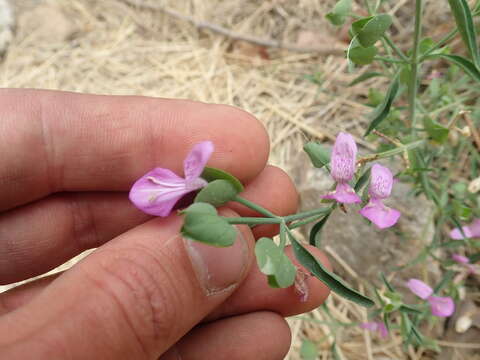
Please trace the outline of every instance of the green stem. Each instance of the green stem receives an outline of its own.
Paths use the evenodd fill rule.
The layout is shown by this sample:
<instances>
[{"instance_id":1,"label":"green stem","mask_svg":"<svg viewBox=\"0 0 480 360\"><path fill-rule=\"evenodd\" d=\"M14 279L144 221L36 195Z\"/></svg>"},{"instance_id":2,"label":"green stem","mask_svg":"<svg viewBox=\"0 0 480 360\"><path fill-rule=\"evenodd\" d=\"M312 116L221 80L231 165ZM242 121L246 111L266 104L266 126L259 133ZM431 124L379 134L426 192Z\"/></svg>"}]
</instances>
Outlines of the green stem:
<instances>
[{"instance_id":1,"label":"green stem","mask_svg":"<svg viewBox=\"0 0 480 360\"><path fill-rule=\"evenodd\" d=\"M404 61L407 62L409 62L409 60L407 56L403 53L401 49L396 46L390 38L389 36L385 35L384 34L383 38L386 42L389 47Z\"/></svg>"},{"instance_id":2,"label":"green stem","mask_svg":"<svg viewBox=\"0 0 480 360\"><path fill-rule=\"evenodd\" d=\"M234 199L234 201L246 206L251 209L254 210L263 215L270 218L279 218L279 217L268 210L259 205L256 204L248 200L237 195Z\"/></svg>"},{"instance_id":3,"label":"green stem","mask_svg":"<svg viewBox=\"0 0 480 360\"><path fill-rule=\"evenodd\" d=\"M376 56L375 55L374 60L386 62L393 63L397 63L404 64L408 63L406 61L392 58L384 57L380 56Z\"/></svg>"},{"instance_id":4,"label":"green stem","mask_svg":"<svg viewBox=\"0 0 480 360\"><path fill-rule=\"evenodd\" d=\"M316 209L292 215L286 216L282 219L287 223L293 221L316 215L322 215L331 211L331 208L319 208L317 209Z\"/></svg>"},{"instance_id":5,"label":"green stem","mask_svg":"<svg viewBox=\"0 0 480 360\"><path fill-rule=\"evenodd\" d=\"M372 10L370 4L368 0L364 0L364 4L366 8L369 15L372 15Z\"/></svg>"},{"instance_id":6,"label":"green stem","mask_svg":"<svg viewBox=\"0 0 480 360\"><path fill-rule=\"evenodd\" d=\"M224 219L230 224L246 224L251 225L270 224L280 224L284 221L280 218L269 218L249 217L221 217Z\"/></svg>"},{"instance_id":7,"label":"green stem","mask_svg":"<svg viewBox=\"0 0 480 360\"><path fill-rule=\"evenodd\" d=\"M421 62L427 58L430 54L451 40L453 38L454 38L458 31L458 29L454 29L441 39L431 48L427 51L420 57L419 62Z\"/></svg>"},{"instance_id":8,"label":"green stem","mask_svg":"<svg viewBox=\"0 0 480 360\"><path fill-rule=\"evenodd\" d=\"M419 47L421 35L422 23L422 6L423 8L422 0L416 0L415 11L414 43L412 53L410 60L411 68L411 74L409 84L409 115L413 134L415 133L416 119L416 104L418 88L418 80L419 56Z\"/></svg>"},{"instance_id":9,"label":"green stem","mask_svg":"<svg viewBox=\"0 0 480 360\"><path fill-rule=\"evenodd\" d=\"M286 229L287 225L286 227L285 221L280 224L280 234L279 232L280 238L279 247L283 250L286 245L287 238Z\"/></svg>"},{"instance_id":10,"label":"green stem","mask_svg":"<svg viewBox=\"0 0 480 360\"><path fill-rule=\"evenodd\" d=\"M317 215L309 217L303 220L301 220L289 226L289 229L294 229L302 226L307 224L321 219L327 215L323 214L319 214L321 215Z\"/></svg>"}]
</instances>

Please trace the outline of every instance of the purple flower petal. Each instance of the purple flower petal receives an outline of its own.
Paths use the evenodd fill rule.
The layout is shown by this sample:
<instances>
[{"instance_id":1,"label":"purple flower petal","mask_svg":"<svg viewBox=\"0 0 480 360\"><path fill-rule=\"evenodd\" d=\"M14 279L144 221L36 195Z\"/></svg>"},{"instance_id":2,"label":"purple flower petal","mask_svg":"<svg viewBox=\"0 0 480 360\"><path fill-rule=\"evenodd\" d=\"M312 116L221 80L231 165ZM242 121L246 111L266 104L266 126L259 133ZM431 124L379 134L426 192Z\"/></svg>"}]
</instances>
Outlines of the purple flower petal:
<instances>
[{"instance_id":1,"label":"purple flower petal","mask_svg":"<svg viewBox=\"0 0 480 360\"><path fill-rule=\"evenodd\" d=\"M353 177L356 167L355 163L356 159L357 149L356 143L351 135L347 133L339 132L332 150L331 159L331 174L335 181L344 183L350 181Z\"/></svg>"},{"instance_id":2,"label":"purple flower petal","mask_svg":"<svg viewBox=\"0 0 480 360\"><path fill-rule=\"evenodd\" d=\"M204 141L195 145L187 156L184 161L184 174L187 181L193 180L199 177L203 171L210 157L214 150L214 144L210 141Z\"/></svg>"},{"instance_id":3,"label":"purple flower petal","mask_svg":"<svg viewBox=\"0 0 480 360\"><path fill-rule=\"evenodd\" d=\"M355 192L353 188L349 184L338 182L336 188L336 190L326 195L322 196L322 198L327 199L332 199L337 201L337 202L349 204L354 203L360 203L361 199Z\"/></svg>"},{"instance_id":4,"label":"purple flower petal","mask_svg":"<svg viewBox=\"0 0 480 360\"><path fill-rule=\"evenodd\" d=\"M167 169L160 168L156 168L143 176L135 182L130 191L129 198L136 207L148 214L158 216L167 216L175 204L182 196L191 191L187 188L185 180Z\"/></svg>"},{"instance_id":5,"label":"purple flower petal","mask_svg":"<svg viewBox=\"0 0 480 360\"><path fill-rule=\"evenodd\" d=\"M480 218L476 219L470 224L470 230L472 234L472 237L480 237Z\"/></svg>"},{"instance_id":6,"label":"purple flower petal","mask_svg":"<svg viewBox=\"0 0 480 360\"><path fill-rule=\"evenodd\" d=\"M425 283L423 281L416 279L410 279L406 284L409 289L416 295L421 298L425 300L430 297L433 293L433 289Z\"/></svg>"},{"instance_id":7,"label":"purple flower petal","mask_svg":"<svg viewBox=\"0 0 480 360\"><path fill-rule=\"evenodd\" d=\"M379 164L374 164L371 169L371 179L370 183L369 192L370 196L375 199L384 199L390 196L392 190L393 182L393 176L391 172L388 168L383 166Z\"/></svg>"},{"instance_id":8,"label":"purple flower petal","mask_svg":"<svg viewBox=\"0 0 480 360\"><path fill-rule=\"evenodd\" d=\"M382 200L372 198L368 204L358 212L368 219L373 223L380 229L384 229L392 226L396 224L401 215L401 213L397 210L386 206L380 201Z\"/></svg>"},{"instance_id":9,"label":"purple flower petal","mask_svg":"<svg viewBox=\"0 0 480 360\"><path fill-rule=\"evenodd\" d=\"M458 263L463 264L469 264L469 262L470 262L468 258L462 255L458 254L453 254L452 257L452 259Z\"/></svg>"},{"instance_id":10,"label":"purple flower petal","mask_svg":"<svg viewBox=\"0 0 480 360\"><path fill-rule=\"evenodd\" d=\"M380 335L380 337L385 338L389 337L388 336L388 330L384 323L382 322L380 322L378 326L378 331Z\"/></svg>"},{"instance_id":11,"label":"purple flower petal","mask_svg":"<svg viewBox=\"0 0 480 360\"><path fill-rule=\"evenodd\" d=\"M480 218L474 220L471 224L462 227L462 229L465 235L465 237L462 234L459 228L457 228L453 229L450 233L450 238L454 239L455 240L460 240L466 238L475 238L480 237Z\"/></svg>"},{"instance_id":12,"label":"purple flower petal","mask_svg":"<svg viewBox=\"0 0 480 360\"><path fill-rule=\"evenodd\" d=\"M456 229L451 230L450 235L449 233L451 239L458 240L464 239L464 235L463 237L462 233L459 228L454 228ZM464 232L466 238L470 238L473 237L469 227L468 226L464 226L463 228L462 226L463 234Z\"/></svg>"},{"instance_id":13,"label":"purple flower petal","mask_svg":"<svg viewBox=\"0 0 480 360\"><path fill-rule=\"evenodd\" d=\"M378 323L376 322L364 322L359 325L360 328L372 331L377 331L378 327Z\"/></svg>"},{"instance_id":14,"label":"purple flower petal","mask_svg":"<svg viewBox=\"0 0 480 360\"><path fill-rule=\"evenodd\" d=\"M158 168L151 170L135 182L130 191L129 198L136 207L148 214L158 216L168 216L177 202L186 194L204 187L208 183L204 179L200 178L202 172L213 151L213 145L209 140L195 145L184 161L184 166L185 178L180 177L168 169Z\"/></svg>"},{"instance_id":15,"label":"purple flower petal","mask_svg":"<svg viewBox=\"0 0 480 360\"><path fill-rule=\"evenodd\" d=\"M431 307L431 311L434 316L443 317L448 317L452 315L455 310L455 303L451 297L441 297L431 296L427 299Z\"/></svg>"},{"instance_id":16,"label":"purple flower petal","mask_svg":"<svg viewBox=\"0 0 480 360\"><path fill-rule=\"evenodd\" d=\"M364 329L379 333L380 337L384 338L388 337L388 330L383 322L365 322L358 325L363 329Z\"/></svg>"}]
</instances>

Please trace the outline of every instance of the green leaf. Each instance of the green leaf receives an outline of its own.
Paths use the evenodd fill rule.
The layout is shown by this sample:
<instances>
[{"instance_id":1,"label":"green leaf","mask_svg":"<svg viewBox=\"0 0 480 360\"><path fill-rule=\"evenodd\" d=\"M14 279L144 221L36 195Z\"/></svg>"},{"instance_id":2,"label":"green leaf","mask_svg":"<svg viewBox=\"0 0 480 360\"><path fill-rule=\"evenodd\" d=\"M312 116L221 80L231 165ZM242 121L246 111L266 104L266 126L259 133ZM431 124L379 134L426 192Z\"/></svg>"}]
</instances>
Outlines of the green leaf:
<instances>
[{"instance_id":1,"label":"green leaf","mask_svg":"<svg viewBox=\"0 0 480 360\"><path fill-rule=\"evenodd\" d=\"M224 204L234 199L238 193L238 189L228 180L214 180L202 189L196 196L194 202L196 203L200 202L204 203L208 203L214 206L219 206Z\"/></svg>"},{"instance_id":2,"label":"green leaf","mask_svg":"<svg viewBox=\"0 0 480 360\"><path fill-rule=\"evenodd\" d=\"M339 26L344 24L345 22L346 17L350 14L352 5L352 0L339 0L334 7L326 16L327 20L328 20L334 25Z\"/></svg>"},{"instance_id":3,"label":"green leaf","mask_svg":"<svg viewBox=\"0 0 480 360\"><path fill-rule=\"evenodd\" d=\"M309 142L304 145L304 150L308 155L313 165L317 168L321 168L329 164L330 160L330 151L320 144L313 142Z\"/></svg>"},{"instance_id":4,"label":"green leaf","mask_svg":"<svg viewBox=\"0 0 480 360\"><path fill-rule=\"evenodd\" d=\"M294 282L296 273L296 269L289 258L285 255L284 251L277 246L270 238L263 237L256 242L255 249L255 253L258 266L261 272L269 276L269 284L275 287L285 288L291 286Z\"/></svg>"},{"instance_id":5,"label":"green leaf","mask_svg":"<svg viewBox=\"0 0 480 360\"><path fill-rule=\"evenodd\" d=\"M366 65L372 63L378 51L375 46L365 47L360 46L356 41L353 41L347 52L347 56L349 60L358 65ZM357 43L357 45L354 44Z\"/></svg>"},{"instance_id":6,"label":"green leaf","mask_svg":"<svg viewBox=\"0 0 480 360\"><path fill-rule=\"evenodd\" d=\"M427 37L422 39L419 44L419 51L420 55L422 55L424 54L432 48L435 44L435 43L431 38Z\"/></svg>"},{"instance_id":7,"label":"green leaf","mask_svg":"<svg viewBox=\"0 0 480 360\"><path fill-rule=\"evenodd\" d=\"M386 76L382 73L378 72L365 72L357 77L348 84L349 87L353 86L370 79L376 77L384 77Z\"/></svg>"},{"instance_id":8,"label":"green leaf","mask_svg":"<svg viewBox=\"0 0 480 360\"><path fill-rule=\"evenodd\" d=\"M392 82L387 91L387 93L383 101L371 114L372 120L364 136L366 136L382 122L388 115L390 111L391 107L399 88L399 80L397 75Z\"/></svg>"},{"instance_id":9,"label":"green leaf","mask_svg":"<svg viewBox=\"0 0 480 360\"><path fill-rule=\"evenodd\" d=\"M441 57L458 66L468 75L474 80L478 82L480 82L480 73L476 66L470 61L462 56L456 55L441 54L437 54L436 57Z\"/></svg>"},{"instance_id":10,"label":"green leaf","mask_svg":"<svg viewBox=\"0 0 480 360\"><path fill-rule=\"evenodd\" d=\"M407 313L414 315L418 315L422 313L422 311L418 309L411 305L408 305L404 304L400 306L399 311Z\"/></svg>"},{"instance_id":11,"label":"green leaf","mask_svg":"<svg viewBox=\"0 0 480 360\"><path fill-rule=\"evenodd\" d=\"M368 168L360 177L357 181L354 187L355 192L359 192L363 186L364 185L369 181L371 173L371 168Z\"/></svg>"},{"instance_id":12,"label":"green leaf","mask_svg":"<svg viewBox=\"0 0 480 360\"><path fill-rule=\"evenodd\" d=\"M185 238L205 243L213 246L222 247L232 246L237 236L236 229L224 219L216 214L216 210L212 207L215 211L215 215L211 213L211 205L200 203L192 205L183 212L186 214L183 225L181 229L181 233Z\"/></svg>"},{"instance_id":13,"label":"green leaf","mask_svg":"<svg viewBox=\"0 0 480 360\"><path fill-rule=\"evenodd\" d=\"M201 177L207 181L210 182L221 179L222 180L226 180L232 183L232 185L236 188L238 193L243 192L244 188L242 184L237 178L225 171L215 168L209 167L205 167L204 171L202 172Z\"/></svg>"},{"instance_id":14,"label":"green leaf","mask_svg":"<svg viewBox=\"0 0 480 360\"><path fill-rule=\"evenodd\" d=\"M390 15L386 14L377 14L379 15L372 16L362 19L355 21L352 25L352 32L356 37L356 38L363 47L369 47L373 45L382 37L386 30L390 27L392 23L392 19Z\"/></svg>"},{"instance_id":15,"label":"green leaf","mask_svg":"<svg viewBox=\"0 0 480 360\"><path fill-rule=\"evenodd\" d=\"M479 51L477 43L477 38L474 23L472 18L472 14L468 4L466 0L448 0L451 9L454 16L457 27L460 34L465 45L466 46L476 68L479 68L480 64L479 57Z\"/></svg>"},{"instance_id":16,"label":"green leaf","mask_svg":"<svg viewBox=\"0 0 480 360\"><path fill-rule=\"evenodd\" d=\"M313 360L317 359L317 353L318 355L317 349L314 343L308 339L304 339L301 346L300 351L300 355L302 360Z\"/></svg>"},{"instance_id":17,"label":"green leaf","mask_svg":"<svg viewBox=\"0 0 480 360\"><path fill-rule=\"evenodd\" d=\"M449 129L443 126L429 117L430 116L426 116L423 118L423 122L424 128L427 133L432 140L440 144L443 144L448 138L449 133Z\"/></svg>"},{"instance_id":18,"label":"green leaf","mask_svg":"<svg viewBox=\"0 0 480 360\"><path fill-rule=\"evenodd\" d=\"M316 247L320 247L320 237L321 231L323 227L328 219L331 213L332 212L330 212L313 226L310 232L309 239L310 246L311 245L316 246Z\"/></svg>"},{"instance_id":19,"label":"green leaf","mask_svg":"<svg viewBox=\"0 0 480 360\"><path fill-rule=\"evenodd\" d=\"M390 292L393 293L395 293L395 289L390 283L387 279L384 273L382 272L380 272L380 277L382 281Z\"/></svg>"},{"instance_id":20,"label":"green leaf","mask_svg":"<svg viewBox=\"0 0 480 360\"><path fill-rule=\"evenodd\" d=\"M374 302L367 297L352 289L346 284L339 277L325 269L323 265L288 232L296 259L309 271L316 277L327 285L331 290L348 299L362 306L369 307L373 306Z\"/></svg>"},{"instance_id":21,"label":"green leaf","mask_svg":"<svg viewBox=\"0 0 480 360\"><path fill-rule=\"evenodd\" d=\"M187 208L179 212L183 214L198 213L210 215L217 215L217 211L215 207L209 204L205 203L194 203Z\"/></svg>"}]
</instances>

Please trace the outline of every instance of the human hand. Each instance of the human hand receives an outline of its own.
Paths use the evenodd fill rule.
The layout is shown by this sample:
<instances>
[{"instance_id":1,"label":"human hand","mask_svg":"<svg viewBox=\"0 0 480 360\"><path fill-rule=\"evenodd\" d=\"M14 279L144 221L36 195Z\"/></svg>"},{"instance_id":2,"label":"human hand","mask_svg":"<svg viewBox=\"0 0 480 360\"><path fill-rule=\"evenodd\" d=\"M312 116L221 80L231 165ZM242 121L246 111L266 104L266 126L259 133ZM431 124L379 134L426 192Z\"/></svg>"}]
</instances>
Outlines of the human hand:
<instances>
[{"instance_id":1,"label":"human hand","mask_svg":"<svg viewBox=\"0 0 480 360\"><path fill-rule=\"evenodd\" d=\"M259 122L245 112L228 106L210 105L188 101L130 97L97 96L48 91L22 90L0 90L0 283L7 284L42 274L90 248L100 247L65 273L40 279L0 294L0 355L7 359L141 359L282 359L290 345L289 329L283 317L308 311L320 305L328 294L328 288L314 278L308 279L309 298L302 303L292 288L274 289L269 287L264 276L252 262L254 241L257 237L274 235L277 229L273 226L262 225L251 230L246 226L238 226L238 239L232 248L217 248L183 240L179 235L181 217L177 215L154 219L140 212L129 202L127 192L134 181L147 170L159 166L181 173L183 159L193 144L210 139L215 145L215 151L208 165L227 170L247 185L243 196L283 216L295 212L297 205L297 194L288 176L278 168L266 165L269 149L268 136ZM224 215L253 216L251 210L236 204L222 209ZM326 261L322 254L312 249L322 261Z\"/></svg>"}]
</instances>

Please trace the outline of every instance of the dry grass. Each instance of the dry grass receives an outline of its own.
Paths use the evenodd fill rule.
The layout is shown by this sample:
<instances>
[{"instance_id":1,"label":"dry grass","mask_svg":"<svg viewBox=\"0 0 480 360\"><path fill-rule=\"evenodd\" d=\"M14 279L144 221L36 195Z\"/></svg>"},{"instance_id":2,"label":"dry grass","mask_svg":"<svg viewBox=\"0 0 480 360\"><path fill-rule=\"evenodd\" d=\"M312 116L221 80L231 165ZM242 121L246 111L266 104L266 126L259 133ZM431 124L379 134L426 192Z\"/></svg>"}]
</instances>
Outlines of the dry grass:
<instances>
[{"instance_id":1,"label":"dry grass","mask_svg":"<svg viewBox=\"0 0 480 360\"><path fill-rule=\"evenodd\" d=\"M33 8L40 0L17 0L19 24L17 35L0 67L0 82L3 87L26 87L56 89L101 94L131 94L192 99L207 102L224 103L240 107L252 113L265 124L271 136L272 148L271 161L288 171L292 170L293 163L307 137L329 142L342 129L359 136L365 128L364 115L370 110L362 104L370 84L382 88L382 79L347 89L346 84L357 75L347 71L348 64L341 56L291 52L280 49L252 46L212 32L207 29L200 30L188 22L148 8L136 7L123 0L94 0L44 1L55 9L59 21L51 21L54 25L32 21L42 9ZM236 1L206 0L162 0L163 6L193 18L222 26L235 32L296 45L331 48L345 45L323 18L334 2L313 0L269 0L260 2L252 0ZM385 342L356 327L337 327L334 334L340 359L423 359L431 357L410 349L406 354L400 346L400 339L394 336ZM318 344L321 359L332 359L331 348L334 338L329 327L321 322L332 322L326 312L319 308L307 316L290 321L294 337L290 359L299 359L298 350L302 338L307 337ZM366 311L334 295L326 302L330 313L338 321L366 321ZM390 10L401 18L395 22L396 39L404 43L412 29L412 1L400 0L392 3ZM439 6L438 0L430 0L428 4L426 27L434 33L445 19L446 5ZM320 87L304 79L305 74L320 73ZM366 144L358 137L360 144Z\"/></svg>"}]
</instances>

